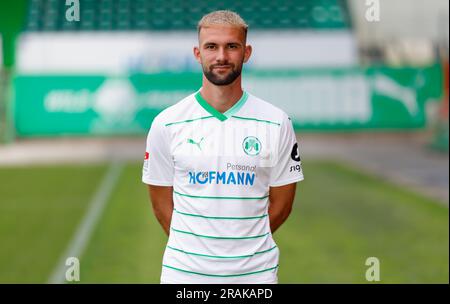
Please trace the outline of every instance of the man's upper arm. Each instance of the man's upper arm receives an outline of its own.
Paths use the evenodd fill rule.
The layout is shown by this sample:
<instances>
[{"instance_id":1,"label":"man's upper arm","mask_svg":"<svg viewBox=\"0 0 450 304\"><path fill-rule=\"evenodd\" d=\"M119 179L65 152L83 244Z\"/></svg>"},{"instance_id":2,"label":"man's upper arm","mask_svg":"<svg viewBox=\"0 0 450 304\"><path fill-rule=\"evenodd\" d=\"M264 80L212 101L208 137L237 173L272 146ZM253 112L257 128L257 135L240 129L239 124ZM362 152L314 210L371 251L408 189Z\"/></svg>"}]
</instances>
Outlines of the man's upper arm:
<instances>
[{"instance_id":1,"label":"man's upper arm","mask_svg":"<svg viewBox=\"0 0 450 304\"><path fill-rule=\"evenodd\" d=\"M171 186L164 186L148 185L148 189L149 195L153 205L158 204L163 204L169 202L172 204L173 200L173 187Z\"/></svg>"},{"instance_id":2,"label":"man's upper arm","mask_svg":"<svg viewBox=\"0 0 450 304\"><path fill-rule=\"evenodd\" d=\"M142 174L142 181L147 184L161 186L173 186L174 169L174 165L170 147L170 137L166 126L156 117L153 122L147 137L146 149Z\"/></svg>"},{"instance_id":3,"label":"man's upper arm","mask_svg":"<svg viewBox=\"0 0 450 304\"><path fill-rule=\"evenodd\" d=\"M282 186L274 187L270 187L269 192L269 200L270 204L274 204L281 205L280 207L285 207L289 209L291 208L294 200L296 189L296 183L291 183Z\"/></svg>"},{"instance_id":4,"label":"man's upper arm","mask_svg":"<svg viewBox=\"0 0 450 304\"><path fill-rule=\"evenodd\" d=\"M276 152L275 157L275 162L271 170L269 186L272 187L277 187L294 183L303 180L303 171L302 169L299 148L293 127L291 122L287 115L284 115L280 128L280 134L277 147L275 147Z\"/></svg>"}]
</instances>

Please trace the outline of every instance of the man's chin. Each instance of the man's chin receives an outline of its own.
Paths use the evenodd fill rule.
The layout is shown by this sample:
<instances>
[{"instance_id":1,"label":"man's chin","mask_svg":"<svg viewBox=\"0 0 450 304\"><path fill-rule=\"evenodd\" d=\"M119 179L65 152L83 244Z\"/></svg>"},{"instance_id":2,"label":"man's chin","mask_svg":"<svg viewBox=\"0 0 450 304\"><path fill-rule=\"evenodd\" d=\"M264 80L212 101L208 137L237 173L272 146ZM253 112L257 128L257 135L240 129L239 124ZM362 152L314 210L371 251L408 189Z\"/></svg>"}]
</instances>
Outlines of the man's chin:
<instances>
[{"instance_id":1,"label":"man's chin","mask_svg":"<svg viewBox=\"0 0 450 304\"><path fill-rule=\"evenodd\" d=\"M233 72L231 71L225 74L218 74L214 72L211 71L207 76L205 73L206 78L212 83L215 85L219 86L223 86L231 84L237 79L239 75L236 77L235 78L232 76ZM232 78L234 79L229 79Z\"/></svg>"},{"instance_id":2,"label":"man's chin","mask_svg":"<svg viewBox=\"0 0 450 304\"><path fill-rule=\"evenodd\" d=\"M227 79L225 78L229 77L232 72L231 71L227 71L229 72L223 73L212 72L212 75L217 79Z\"/></svg>"},{"instance_id":3,"label":"man's chin","mask_svg":"<svg viewBox=\"0 0 450 304\"><path fill-rule=\"evenodd\" d=\"M218 80L216 79L212 81L210 80L209 80L210 82L217 86L225 86L230 84L234 82L232 80L231 82L226 80L227 79L223 80Z\"/></svg>"}]
</instances>

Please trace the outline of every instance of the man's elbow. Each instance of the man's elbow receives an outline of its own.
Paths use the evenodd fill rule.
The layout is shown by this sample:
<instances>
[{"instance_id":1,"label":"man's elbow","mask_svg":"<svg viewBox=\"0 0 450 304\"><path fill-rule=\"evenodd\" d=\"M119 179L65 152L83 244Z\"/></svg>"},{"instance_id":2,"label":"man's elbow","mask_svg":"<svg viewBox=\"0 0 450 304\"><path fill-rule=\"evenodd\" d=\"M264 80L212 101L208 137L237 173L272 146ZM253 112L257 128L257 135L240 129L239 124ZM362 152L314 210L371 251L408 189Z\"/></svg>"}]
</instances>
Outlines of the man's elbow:
<instances>
[{"instance_id":1,"label":"man's elbow","mask_svg":"<svg viewBox=\"0 0 450 304\"><path fill-rule=\"evenodd\" d=\"M151 204L152 208L154 214L156 215L160 214L161 210L160 212L159 204L156 203L155 200L151 200Z\"/></svg>"},{"instance_id":2,"label":"man's elbow","mask_svg":"<svg viewBox=\"0 0 450 304\"><path fill-rule=\"evenodd\" d=\"M292 211L293 207L292 209L292 204L288 205L284 210L284 218L287 219L290 215Z\"/></svg>"},{"instance_id":3,"label":"man's elbow","mask_svg":"<svg viewBox=\"0 0 450 304\"><path fill-rule=\"evenodd\" d=\"M283 221L287 219L290 215L292 211L292 204L285 203L280 205L281 208L275 208L278 210L273 210L273 215L277 214L276 216L283 220ZM284 207L281 207L282 206Z\"/></svg>"}]
</instances>

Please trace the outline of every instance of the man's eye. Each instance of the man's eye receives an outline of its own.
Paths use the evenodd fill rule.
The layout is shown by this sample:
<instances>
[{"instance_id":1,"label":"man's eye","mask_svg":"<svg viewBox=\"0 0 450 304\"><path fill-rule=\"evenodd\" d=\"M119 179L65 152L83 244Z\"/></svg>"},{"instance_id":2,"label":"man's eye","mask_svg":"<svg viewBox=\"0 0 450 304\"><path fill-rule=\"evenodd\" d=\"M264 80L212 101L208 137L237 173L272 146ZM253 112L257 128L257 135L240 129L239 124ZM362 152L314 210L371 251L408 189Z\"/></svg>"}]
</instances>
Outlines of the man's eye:
<instances>
[{"instance_id":1,"label":"man's eye","mask_svg":"<svg viewBox=\"0 0 450 304\"><path fill-rule=\"evenodd\" d=\"M213 45L208 45L207 44L206 49L213 49L216 47Z\"/></svg>"},{"instance_id":2,"label":"man's eye","mask_svg":"<svg viewBox=\"0 0 450 304\"><path fill-rule=\"evenodd\" d=\"M237 45L229 45L229 48L232 49L236 49L237 47Z\"/></svg>"}]
</instances>

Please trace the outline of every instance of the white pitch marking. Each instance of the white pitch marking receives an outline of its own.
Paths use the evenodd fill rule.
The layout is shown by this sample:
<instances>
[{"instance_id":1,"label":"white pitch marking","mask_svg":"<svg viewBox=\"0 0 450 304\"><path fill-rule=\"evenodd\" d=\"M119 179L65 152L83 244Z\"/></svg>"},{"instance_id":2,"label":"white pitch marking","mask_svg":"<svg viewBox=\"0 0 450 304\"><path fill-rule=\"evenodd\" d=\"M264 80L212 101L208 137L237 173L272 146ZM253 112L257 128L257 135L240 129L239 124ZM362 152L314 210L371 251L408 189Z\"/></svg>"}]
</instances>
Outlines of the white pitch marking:
<instances>
[{"instance_id":1,"label":"white pitch marking","mask_svg":"<svg viewBox=\"0 0 450 304\"><path fill-rule=\"evenodd\" d=\"M84 251L98 220L101 215L110 195L113 190L123 168L123 163L114 162L110 166L89 205L89 207L83 219L79 225L75 234L65 252L61 257L50 277L48 281L49 284L61 284L65 283L65 277L66 267L65 263L67 258L72 257L82 258L81 257Z\"/></svg>"}]
</instances>

